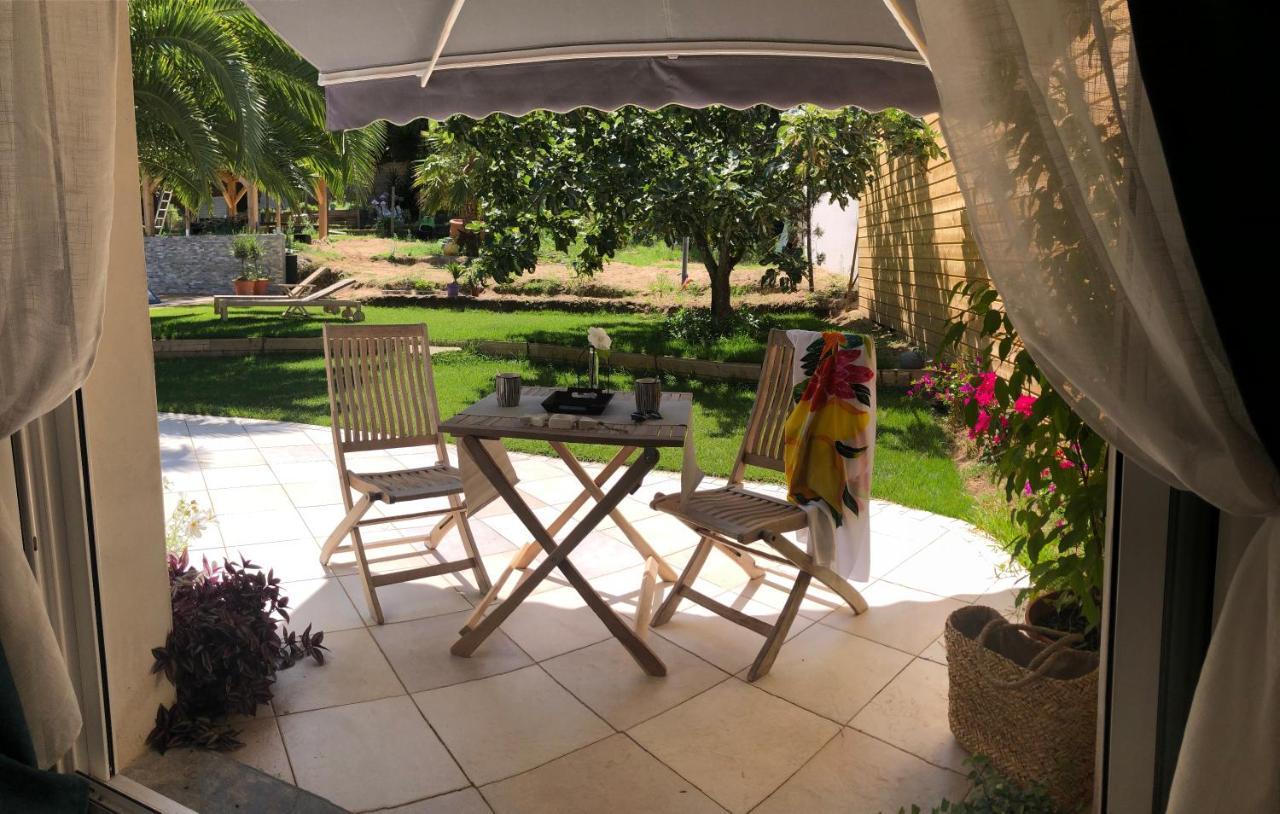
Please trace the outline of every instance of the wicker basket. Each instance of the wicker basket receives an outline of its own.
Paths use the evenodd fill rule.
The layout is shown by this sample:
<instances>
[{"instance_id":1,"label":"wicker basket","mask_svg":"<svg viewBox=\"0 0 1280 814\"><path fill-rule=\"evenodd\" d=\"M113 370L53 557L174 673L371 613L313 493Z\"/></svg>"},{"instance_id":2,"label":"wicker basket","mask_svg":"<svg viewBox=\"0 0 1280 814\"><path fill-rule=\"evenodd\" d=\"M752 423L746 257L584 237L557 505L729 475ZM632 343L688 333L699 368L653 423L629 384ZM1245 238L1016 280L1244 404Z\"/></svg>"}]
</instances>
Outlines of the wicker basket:
<instances>
[{"instance_id":1,"label":"wicker basket","mask_svg":"<svg viewBox=\"0 0 1280 814\"><path fill-rule=\"evenodd\" d=\"M1098 654L1070 649L1082 637L1038 628L1060 638L1048 645L1032 640L1021 632L1030 626L1009 623L993 607L973 606L957 610L948 617L945 633L949 679L949 723L955 738L970 752L988 757L992 766L1020 783L1041 783L1063 811L1076 811L1088 803L1092 795L1098 683Z\"/></svg>"}]
</instances>

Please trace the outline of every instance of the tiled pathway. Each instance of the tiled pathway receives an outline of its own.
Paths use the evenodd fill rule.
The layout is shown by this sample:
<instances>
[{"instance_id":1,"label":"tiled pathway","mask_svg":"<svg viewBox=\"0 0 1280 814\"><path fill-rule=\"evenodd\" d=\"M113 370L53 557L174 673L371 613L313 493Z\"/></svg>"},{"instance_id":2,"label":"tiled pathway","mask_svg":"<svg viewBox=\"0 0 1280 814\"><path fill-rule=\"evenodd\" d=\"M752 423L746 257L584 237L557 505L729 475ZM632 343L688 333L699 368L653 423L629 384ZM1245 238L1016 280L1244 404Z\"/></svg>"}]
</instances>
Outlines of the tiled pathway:
<instances>
[{"instance_id":1,"label":"tiled pathway","mask_svg":"<svg viewBox=\"0 0 1280 814\"><path fill-rule=\"evenodd\" d=\"M417 814L488 812L889 812L964 794L963 753L948 731L943 623L950 610L978 600L1006 610L1012 603L1014 580L997 572L1005 558L963 522L878 501L873 504L873 582L859 585L872 609L858 618L826 591L812 590L770 675L752 685L742 680L761 638L688 602L649 639L670 668L666 679L646 678L573 591L550 578L470 660L447 652L477 595L466 574L432 578L380 589L388 623L371 626L350 559L319 565L319 545L342 515L328 429L296 424L164 414L158 419L169 508L181 494L215 510L218 520L193 547L211 557L244 555L281 575L294 609L293 626L323 628L332 654L323 667L305 663L280 674L274 703L244 725L246 747L232 756L354 811L387 810ZM633 614L642 561L608 520L576 552L573 560L624 617ZM780 573L753 584L726 558L713 554L703 572L702 589L751 614L777 614L790 581ZM697 540L684 526L647 508L653 492L677 490L674 473L654 473L637 494L624 500L623 512L678 569ZM577 483L554 459L513 454L522 491L545 521L576 495ZM473 525L491 575L497 575L527 535L500 501L482 511ZM353 465L369 470L423 465L429 455L375 453ZM444 557L462 556L455 534L441 544ZM419 566L435 556L418 549ZM424 527L404 524L390 535Z\"/></svg>"}]
</instances>

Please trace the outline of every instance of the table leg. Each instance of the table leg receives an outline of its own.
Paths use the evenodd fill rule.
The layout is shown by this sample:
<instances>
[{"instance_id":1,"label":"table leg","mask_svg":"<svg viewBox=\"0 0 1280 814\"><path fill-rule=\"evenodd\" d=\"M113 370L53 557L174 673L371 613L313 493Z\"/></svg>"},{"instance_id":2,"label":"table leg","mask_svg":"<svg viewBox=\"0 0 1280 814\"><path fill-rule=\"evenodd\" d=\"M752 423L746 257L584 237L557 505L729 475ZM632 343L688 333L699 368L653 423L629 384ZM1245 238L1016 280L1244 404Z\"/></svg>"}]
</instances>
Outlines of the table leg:
<instances>
[{"instance_id":1,"label":"table leg","mask_svg":"<svg viewBox=\"0 0 1280 814\"><path fill-rule=\"evenodd\" d=\"M491 481L495 488L548 554L544 561L477 625L455 642L451 649L453 655L468 656L503 622L552 570L558 569L610 631L649 675L662 676L666 674L665 665L626 622L592 589L589 583L568 559L569 554L620 501L627 494L634 490L657 462L657 450L646 448L619 480L589 512L585 518L558 545L512 485L503 477L499 468L476 438L464 435L459 442L466 444L474 461Z\"/></svg>"},{"instance_id":2,"label":"table leg","mask_svg":"<svg viewBox=\"0 0 1280 814\"><path fill-rule=\"evenodd\" d=\"M616 507L610 514L618 527L646 562L651 559L657 563L658 574L664 582L674 582L678 577L673 568L653 549L639 532ZM604 494L599 483L592 479L564 442L550 441L550 445L584 487L584 494L588 494L598 502L603 498Z\"/></svg>"}]
</instances>

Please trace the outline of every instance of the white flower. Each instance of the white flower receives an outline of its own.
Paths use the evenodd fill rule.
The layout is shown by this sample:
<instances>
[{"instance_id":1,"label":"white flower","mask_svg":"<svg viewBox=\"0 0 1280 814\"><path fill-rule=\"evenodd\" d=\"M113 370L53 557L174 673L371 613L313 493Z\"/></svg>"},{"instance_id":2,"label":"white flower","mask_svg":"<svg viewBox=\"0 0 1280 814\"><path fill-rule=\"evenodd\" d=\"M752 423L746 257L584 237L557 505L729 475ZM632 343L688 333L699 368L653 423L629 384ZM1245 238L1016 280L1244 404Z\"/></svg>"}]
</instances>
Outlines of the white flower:
<instances>
[{"instance_id":1,"label":"white flower","mask_svg":"<svg viewBox=\"0 0 1280 814\"><path fill-rule=\"evenodd\" d=\"M608 351L611 347L611 339L603 328L591 327L588 331L588 341L591 346L601 351Z\"/></svg>"}]
</instances>

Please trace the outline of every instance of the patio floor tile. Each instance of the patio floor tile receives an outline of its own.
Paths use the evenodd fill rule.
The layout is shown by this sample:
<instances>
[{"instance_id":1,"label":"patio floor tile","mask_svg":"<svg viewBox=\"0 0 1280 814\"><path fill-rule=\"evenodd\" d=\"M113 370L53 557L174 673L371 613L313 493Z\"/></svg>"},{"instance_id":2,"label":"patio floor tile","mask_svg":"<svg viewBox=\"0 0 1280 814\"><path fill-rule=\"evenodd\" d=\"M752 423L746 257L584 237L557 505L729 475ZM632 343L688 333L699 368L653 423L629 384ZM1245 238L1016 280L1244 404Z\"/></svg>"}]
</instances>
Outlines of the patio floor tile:
<instances>
[{"instance_id":1,"label":"patio floor tile","mask_svg":"<svg viewBox=\"0 0 1280 814\"><path fill-rule=\"evenodd\" d=\"M386 623L402 622L464 611L470 612L471 605L458 590L450 575L426 578L384 586L377 589L377 595ZM340 581L356 610L367 625L375 625L366 602L363 585L357 573L339 577Z\"/></svg>"},{"instance_id":2,"label":"patio floor tile","mask_svg":"<svg viewBox=\"0 0 1280 814\"><path fill-rule=\"evenodd\" d=\"M920 657L943 665L947 665L947 656L944 638L940 636L921 653Z\"/></svg>"},{"instance_id":3,"label":"patio floor tile","mask_svg":"<svg viewBox=\"0 0 1280 814\"><path fill-rule=\"evenodd\" d=\"M220 515L216 519L225 544L232 546L295 540L310 540L313 536L296 510L291 507L286 509L260 512Z\"/></svg>"},{"instance_id":4,"label":"patio floor tile","mask_svg":"<svg viewBox=\"0 0 1280 814\"><path fill-rule=\"evenodd\" d=\"M520 670L458 685L415 694L413 698L473 782L482 784L506 778L536 767L612 734L612 729L553 680L540 667L532 666Z\"/></svg>"},{"instance_id":5,"label":"patio floor tile","mask_svg":"<svg viewBox=\"0 0 1280 814\"><path fill-rule=\"evenodd\" d=\"M526 652L536 660L546 659L611 638L611 634L573 587L561 587L556 589L533 593L504 622L501 629ZM505 598L509 589L503 589ZM513 574L512 585L516 578Z\"/></svg>"},{"instance_id":6,"label":"patio floor tile","mask_svg":"<svg viewBox=\"0 0 1280 814\"><path fill-rule=\"evenodd\" d=\"M917 803L927 812L944 797L954 802L962 798L968 789L968 782L956 773L930 765L916 757L854 730L845 728L806 765L756 809L757 814L888 814Z\"/></svg>"},{"instance_id":7,"label":"patio floor tile","mask_svg":"<svg viewBox=\"0 0 1280 814\"><path fill-rule=\"evenodd\" d=\"M378 699L404 694L404 689L367 630L325 631L324 644L329 650L322 665L308 658L277 674L273 703L277 715L281 715Z\"/></svg>"},{"instance_id":8,"label":"patio floor tile","mask_svg":"<svg viewBox=\"0 0 1280 814\"><path fill-rule=\"evenodd\" d=\"M291 504L298 509L320 506L337 505L341 503L341 492L335 477L327 479L286 483L283 487Z\"/></svg>"},{"instance_id":9,"label":"patio floor tile","mask_svg":"<svg viewBox=\"0 0 1280 814\"><path fill-rule=\"evenodd\" d=\"M813 625L793 638L781 651L770 672L755 682L755 686L840 723L846 723L895 677L912 660L910 655L823 625ZM745 671L739 676L745 679Z\"/></svg>"},{"instance_id":10,"label":"patio floor tile","mask_svg":"<svg viewBox=\"0 0 1280 814\"><path fill-rule=\"evenodd\" d=\"M337 631L364 627L363 621L337 578L326 578L282 583L281 588L289 600L290 621L288 628L300 632L310 625L314 630Z\"/></svg>"},{"instance_id":11,"label":"patio floor tile","mask_svg":"<svg viewBox=\"0 0 1280 814\"><path fill-rule=\"evenodd\" d=\"M282 487L273 483L268 485L252 485L229 488L211 487L208 493L212 502L212 507L219 517L243 513L273 511L287 511L293 507L288 495Z\"/></svg>"},{"instance_id":12,"label":"patio floor tile","mask_svg":"<svg viewBox=\"0 0 1280 814\"><path fill-rule=\"evenodd\" d=\"M721 808L694 787L638 746L625 735L617 734L524 774L484 787L481 791L497 814L596 814L600 812L668 814L672 812L721 812Z\"/></svg>"},{"instance_id":13,"label":"patio floor tile","mask_svg":"<svg viewBox=\"0 0 1280 814\"><path fill-rule=\"evenodd\" d=\"M337 469L331 462L323 461L304 462L290 461L288 462L274 462L269 465L276 479L283 484L310 482L331 478L336 490L337 484Z\"/></svg>"},{"instance_id":14,"label":"patio floor tile","mask_svg":"<svg viewBox=\"0 0 1280 814\"><path fill-rule=\"evenodd\" d=\"M470 787L468 788L393 808L381 809L377 814L491 814L491 809L477 789Z\"/></svg>"},{"instance_id":15,"label":"patio floor tile","mask_svg":"<svg viewBox=\"0 0 1280 814\"><path fill-rule=\"evenodd\" d=\"M192 546L192 558L246 555L281 576L292 607L291 631L311 624L326 632L326 665L305 661L279 674L275 708L239 721L247 746L232 756L357 811L397 811L401 814L476 814L487 811L673 811L757 808L761 812L883 811L961 797L966 781L956 772L964 755L947 728L944 623L949 612L975 600L1014 616L1018 577L997 571L1005 556L969 524L874 499L871 584L856 584L872 608L857 618L831 590L813 584L771 673L752 686L739 678L762 646L762 637L685 600L670 624L649 631L648 640L670 669L665 679L647 678L559 573L555 571L469 660L448 653L479 594L468 571L379 588L387 625L374 626L351 553L336 554L328 568L319 564L320 545L343 516L327 427L163 414L156 425L162 434L166 511L182 496L217 510L217 519ZM640 557L611 520L603 522L571 558L613 609L631 625L644 572ZM751 615L773 622L795 577L793 570L761 560L767 575L752 582L728 557L713 551L699 577L698 590ZM691 555L697 536L677 521L647 507L653 493L680 489L671 473L653 473L621 510L678 572ZM525 497L544 524L554 519L579 487L557 459L513 452ZM472 522L486 567L495 580L530 534L500 499L483 508ZM385 573L463 557L460 536L451 531L433 553L421 542L368 548L372 571ZM433 449L352 455L351 467L373 472L434 462ZM365 542L426 534L435 519L396 521L366 529ZM753 484L754 489L781 495L782 486ZM376 503L373 516L401 514ZM656 603L672 586L659 582Z\"/></svg>"},{"instance_id":16,"label":"patio floor tile","mask_svg":"<svg viewBox=\"0 0 1280 814\"><path fill-rule=\"evenodd\" d=\"M244 745L228 754L238 761L291 784L296 782L285 750L276 719L272 717L259 717L235 724L239 731L238 738Z\"/></svg>"},{"instance_id":17,"label":"patio floor tile","mask_svg":"<svg viewBox=\"0 0 1280 814\"><path fill-rule=\"evenodd\" d=\"M949 532L885 574L884 579L894 583L941 596L949 596L965 602L971 602L987 592L1000 576L998 569L1008 558L1000 559L984 545L958 532Z\"/></svg>"},{"instance_id":18,"label":"patio floor tile","mask_svg":"<svg viewBox=\"0 0 1280 814\"><path fill-rule=\"evenodd\" d=\"M764 637L687 600L683 600L669 623L653 629L656 633L708 661L726 672L735 673L747 667L753 662L764 643ZM739 601L740 593L731 590L712 597L721 603L733 606L747 614L769 623L776 621L778 610L757 601ZM788 642L814 622L801 614L795 620L788 634Z\"/></svg>"},{"instance_id":19,"label":"patio floor tile","mask_svg":"<svg viewBox=\"0 0 1280 814\"><path fill-rule=\"evenodd\" d=\"M805 763L840 730L836 724L733 678L630 730L629 734L643 747L730 811L743 813L755 806Z\"/></svg>"},{"instance_id":20,"label":"patio floor tile","mask_svg":"<svg viewBox=\"0 0 1280 814\"><path fill-rule=\"evenodd\" d=\"M285 541L247 545L238 545L227 546L228 555L238 563L242 556L261 567L264 572L270 570L285 583L324 578L331 574L319 563L319 547L310 538L300 541ZM222 532L226 535L225 518ZM251 517L254 515L240 515L235 517Z\"/></svg>"},{"instance_id":21,"label":"patio floor tile","mask_svg":"<svg viewBox=\"0 0 1280 814\"><path fill-rule=\"evenodd\" d=\"M953 611L964 606L962 602L886 582L881 580L861 591L869 606L868 612L856 616L847 608L838 609L822 619L822 623L913 654L921 653L943 631L947 616Z\"/></svg>"},{"instance_id":22,"label":"patio floor tile","mask_svg":"<svg viewBox=\"0 0 1280 814\"><path fill-rule=\"evenodd\" d=\"M237 486L273 486L277 484L275 474L268 465L257 466L222 466L206 468L205 473L205 483L209 484L209 489L231 489Z\"/></svg>"},{"instance_id":23,"label":"patio floor tile","mask_svg":"<svg viewBox=\"0 0 1280 814\"><path fill-rule=\"evenodd\" d=\"M193 454L201 467L210 468L235 468L257 466L265 466L268 462L257 448L241 448L237 449L200 449Z\"/></svg>"},{"instance_id":24,"label":"patio floor tile","mask_svg":"<svg viewBox=\"0 0 1280 814\"><path fill-rule=\"evenodd\" d=\"M931 661L917 658L900 674L849 723L853 727L905 750L933 764L960 772L965 770L964 763L967 753L956 741L948 726L947 668Z\"/></svg>"},{"instance_id":25,"label":"patio floor tile","mask_svg":"<svg viewBox=\"0 0 1280 814\"><path fill-rule=\"evenodd\" d=\"M468 611L429 618L378 626L371 629L374 638L407 690L412 693L463 683L529 666L533 662L500 630L494 632L470 658L454 657L448 650L459 637L459 631L469 615Z\"/></svg>"},{"instance_id":26,"label":"patio floor tile","mask_svg":"<svg viewBox=\"0 0 1280 814\"><path fill-rule=\"evenodd\" d=\"M330 462L330 455L325 448L308 441L294 445L261 447L258 451L260 456L269 464L313 463L320 469L333 470L333 466ZM336 483L336 471L331 479Z\"/></svg>"},{"instance_id":27,"label":"patio floor tile","mask_svg":"<svg viewBox=\"0 0 1280 814\"><path fill-rule=\"evenodd\" d=\"M486 516L482 513L478 516L486 525L509 541L513 546L520 547L534 538L519 518L508 510L506 513ZM544 504L532 507L534 514L545 527L550 525L559 514L560 510Z\"/></svg>"},{"instance_id":28,"label":"patio floor tile","mask_svg":"<svg viewBox=\"0 0 1280 814\"><path fill-rule=\"evenodd\" d=\"M408 697L403 696L286 716L280 719L281 731L299 786L355 812L399 805L468 786L466 778Z\"/></svg>"},{"instance_id":29,"label":"patio floor tile","mask_svg":"<svg viewBox=\"0 0 1280 814\"><path fill-rule=\"evenodd\" d=\"M693 655L657 636L650 635L647 641L667 666L668 674L661 678L650 677L637 668L635 661L621 644L612 638L544 662L543 667L561 684L615 728L625 730L670 709L727 678L727 674Z\"/></svg>"},{"instance_id":30,"label":"patio floor tile","mask_svg":"<svg viewBox=\"0 0 1280 814\"><path fill-rule=\"evenodd\" d=\"M670 515L662 514L655 514L650 510L649 516L636 520L631 523L659 554L665 556L690 547L698 542L699 536L685 525ZM625 542L626 538L622 531L615 528L605 532L617 540Z\"/></svg>"}]
</instances>

